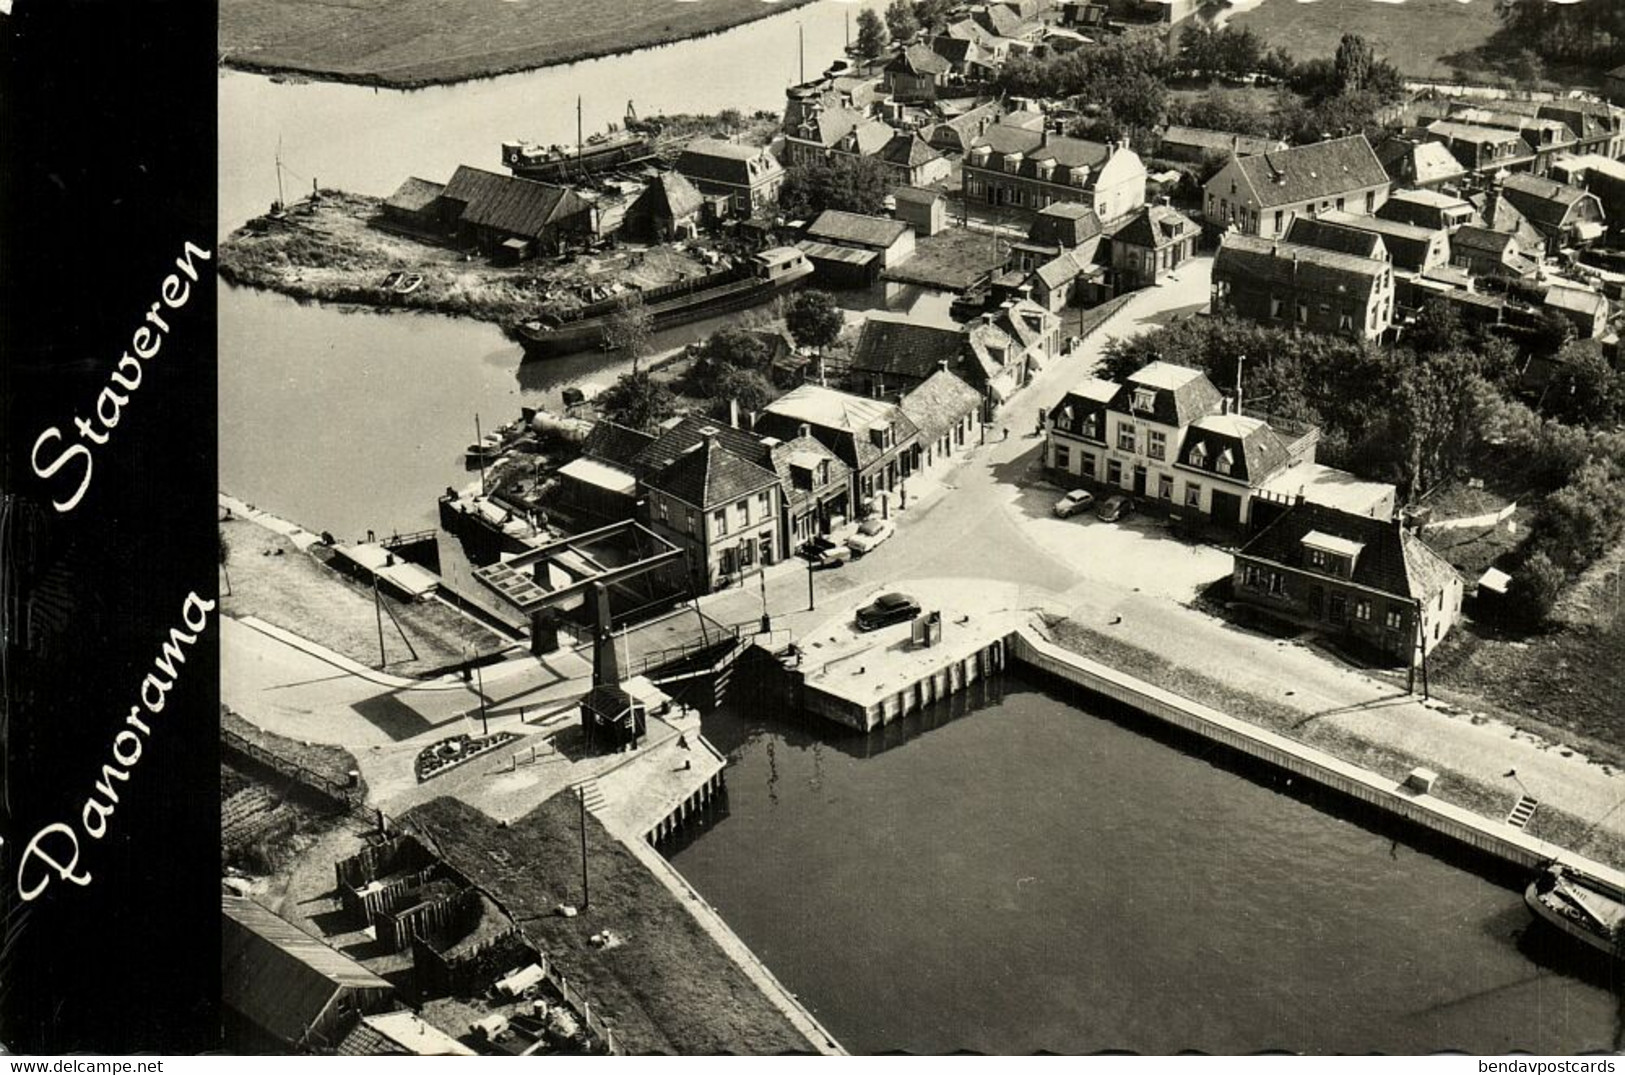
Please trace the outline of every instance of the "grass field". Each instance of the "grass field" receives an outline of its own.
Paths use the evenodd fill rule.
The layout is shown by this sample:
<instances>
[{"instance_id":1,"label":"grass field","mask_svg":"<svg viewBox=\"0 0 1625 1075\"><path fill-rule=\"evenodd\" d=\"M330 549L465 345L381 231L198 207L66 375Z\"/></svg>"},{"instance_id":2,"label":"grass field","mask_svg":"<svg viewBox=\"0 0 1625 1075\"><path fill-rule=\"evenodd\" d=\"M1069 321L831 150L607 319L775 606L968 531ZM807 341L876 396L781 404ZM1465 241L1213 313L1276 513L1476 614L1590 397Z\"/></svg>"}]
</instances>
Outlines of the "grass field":
<instances>
[{"instance_id":1,"label":"grass field","mask_svg":"<svg viewBox=\"0 0 1625 1075\"><path fill-rule=\"evenodd\" d=\"M811 0L706 0L702 3L653 0L463 0L452 9L441 0L349 0L341 5L318 0L220 0L218 48L223 59L233 66L266 71L295 72L319 78L401 87L447 83L535 68L700 36L802 4Z\"/></svg>"},{"instance_id":2,"label":"grass field","mask_svg":"<svg viewBox=\"0 0 1625 1075\"><path fill-rule=\"evenodd\" d=\"M1377 54L1394 64L1404 76L1420 78L1449 78L1459 68L1480 78L1494 75L1493 70L1474 54L1489 44L1500 25L1491 0L1405 0L1399 3L1370 0L1320 0L1311 4L1293 0L1265 0L1257 7L1234 16L1229 24L1258 32L1271 47L1285 46L1297 60L1334 56L1343 33L1361 34L1372 44Z\"/></svg>"},{"instance_id":3,"label":"grass field","mask_svg":"<svg viewBox=\"0 0 1625 1075\"><path fill-rule=\"evenodd\" d=\"M584 992L631 1052L692 1055L765 1054L808 1050L808 1043L660 881L589 813L586 818L591 901L574 919L554 915L555 905L581 903L581 855L578 807L573 796L564 792L506 827L460 801L444 797L415 808L398 820L404 828L425 835L441 855L493 898L544 948L570 983ZM607 927L625 940L612 950L592 946L588 937Z\"/></svg>"}]
</instances>

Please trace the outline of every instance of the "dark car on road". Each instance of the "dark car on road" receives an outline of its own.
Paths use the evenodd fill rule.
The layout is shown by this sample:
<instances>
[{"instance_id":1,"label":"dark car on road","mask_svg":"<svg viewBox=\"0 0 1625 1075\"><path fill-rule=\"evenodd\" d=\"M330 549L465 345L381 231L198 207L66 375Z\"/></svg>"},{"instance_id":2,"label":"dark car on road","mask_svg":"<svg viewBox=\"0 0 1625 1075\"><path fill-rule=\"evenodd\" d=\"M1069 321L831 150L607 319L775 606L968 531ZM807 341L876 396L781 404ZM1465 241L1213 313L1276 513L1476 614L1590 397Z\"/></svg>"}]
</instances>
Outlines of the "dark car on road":
<instances>
[{"instance_id":1,"label":"dark car on road","mask_svg":"<svg viewBox=\"0 0 1625 1075\"><path fill-rule=\"evenodd\" d=\"M881 596L871 603L859 609L856 615L857 627L863 631L872 631L892 624L910 621L920 615L921 607L915 599L899 593L889 593Z\"/></svg>"},{"instance_id":2,"label":"dark car on road","mask_svg":"<svg viewBox=\"0 0 1625 1075\"><path fill-rule=\"evenodd\" d=\"M1113 495L1100 503L1096 511L1097 517L1103 521L1112 522L1118 521L1132 513L1135 507L1134 498L1124 495Z\"/></svg>"}]
</instances>

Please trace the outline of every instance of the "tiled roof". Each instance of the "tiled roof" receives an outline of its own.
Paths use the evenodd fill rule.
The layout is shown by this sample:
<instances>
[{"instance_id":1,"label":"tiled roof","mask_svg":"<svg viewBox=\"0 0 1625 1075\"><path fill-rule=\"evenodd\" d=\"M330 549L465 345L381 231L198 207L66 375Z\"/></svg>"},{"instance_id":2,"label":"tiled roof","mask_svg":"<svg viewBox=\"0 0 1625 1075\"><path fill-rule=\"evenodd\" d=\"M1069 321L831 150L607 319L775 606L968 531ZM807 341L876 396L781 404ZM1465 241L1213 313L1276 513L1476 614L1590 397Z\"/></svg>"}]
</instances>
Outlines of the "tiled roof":
<instances>
[{"instance_id":1,"label":"tiled roof","mask_svg":"<svg viewBox=\"0 0 1625 1075\"><path fill-rule=\"evenodd\" d=\"M1246 235L1230 234L1225 236L1216 256L1213 271L1215 277L1242 277L1277 283L1284 286L1342 297L1354 294L1368 297L1389 267L1388 263L1291 243L1283 243Z\"/></svg>"},{"instance_id":2,"label":"tiled roof","mask_svg":"<svg viewBox=\"0 0 1625 1075\"><path fill-rule=\"evenodd\" d=\"M704 139L690 143L678 158L675 169L689 178L743 186L751 186L781 172L783 167L766 150L713 139Z\"/></svg>"},{"instance_id":3,"label":"tiled roof","mask_svg":"<svg viewBox=\"0 0 1625 1075\"><path fill-rule=\"evenodd\" d=\"M409 212L418 212L426 208L442 195L446 185L415 177L405 180L384 203L387 207Z\"/></svg>"},{"instance_id":4,"label":"tiled roof","mask_svg":"<svg viewBox=\"0 0 1625 1075\"><path fill-rule=\"evenodd\" d=\"M898 132L893 134L879 152L880 159L888 163L907 168L914 168L942 157L942 153L932 147L915 132Z\"/></svg>"},{"instance_id":5,"label":"tiled roof","mask_svg":"<svg viewBox=\"0 0 1625 1075\"><path fill-rule=\"evenodd\" d=\"M1440 249L1448 257L1448 237L1443 229L1428 228L1373 216L1360 215L1334 211L1321 215L1321 220L1351 228L1373 232L1381 237L1395 266L1419 272L1428 261L1430 253ZM1442 248L1437 246L1441 239L1444 240Z\"/></svg>"},{"instance_id":6,"label":"tiled roof","mask_svg":"<svg viewBox=\"0 0 1625 1075\"><path fill-rule=\"evenodd\" d=\"M851 357L851 368L857 372L897 375L922 381L941 369L940 363L946 361L950 369L957 368L965 356L966 340L964 332L956 327L917 321L905 315L875 313L866 319Z\"/></svg>"},{"instance_id":7,"label":"tiled roof","mask_svg":"<svg viewBox=\"0 0 1625 1075\"><path fill-rule=\"evenodd\" d=\"M1323 218L1298 217L1294 219L1285 237L1286 241L1316 247L1320 249L1365 258L1384 258L1387 253L1382 237L1372 231L1360 229Z\"/></svg>"},{"instance_id":8,"label":"tiled roof","mask_svg":"<svg viewBox=\"0 0 1625 1075\"><path fill-rule=\"evenodd\" d=\"M1056 202L1044 208L1037 213L1029 227L1028 238L1040 244L1063 247L1075 247L1102 234L1102 224L1091 207L1077 202Z\"/></svg>"},{"instance_id":9,"label":"tiled roof","mask_svg":"<svg viewBox=\"0 0 1625 1075\"><path fill-rule=\"evenodd\" d=\"M621 425L606 419L600 419L595 423L582 445L582 455L602 461L625 466L631 465L634 459L657 439L653 435Z\"/></svg>"},{"instance_id":10,"label":"tiled roof","mask_svg":"<svg viewBox=\"0 0 1625 1075\"><path fill-rule=\"evenodd\" d=\"M1479 145L1503 145L1515 141L1527 145L1519 131L1452 120L1437 120L1427 125L1427 131L1450 140Z\"/></svg>"},{"instance_id":11,"label":"tiled roof","mask_svg":"<svg viewBox=\"0 0 1625 1075\"><path fill-rule=\"evenodd\" d=\"M1285 143L1278 139L1235 132L1169 125L1161 135L1162 145L1187 146L1205 151L1222 152L1231 152L1244 156L1284 149Z\"/></svg>"},{"instance_id":12,"label":"tiled roof","mask_svg":"<svg viewBox=\"0 0 1625 1075\"><path fill-rule=\"evenodd\" d=\"M845 463L814 437L797 435L774 446L771 450L771 460L790 504L795 507L809 500L819 489L843 486L852 471ZM829 480L825 485L804 489L795 482L793 472L795 462L821 460L829 464Z\"/></svg>"},{"instance_id":13,"label":"tiled roof","mask_svg":"<svg viewBox=\"0 0 1625 1075\"><path fill-rule=\"evenodd\" d=\"M1381 218L1431 228L1445 227L1444 214L1453 210L1472 209L1471 203L1462 198L1436 191L1418 190L1399 190L1392 193L1382 206L1378 207L1376 215Z\"/></svg>"},{"instance_id":14,"label":"tiled roof","mask_svg":"<svg viewBox=\"0 0 1625 1075\"><path fill-rule=\"evenodd\" d=\"M1502 191L1493 189L1474 196L1472 201L1478 211L1480 222L1492 230L1505 232L1514 236L1522 247L1536 249L1544 243L1544 237L1512 200L1504 196Z\"/></svg>"},{"instance_id":15,"label":"tiled roof","mask_svg":"<svg viewBox=\"0 0 1625 1075\"><path fill-rule=\"evenodd\" d=\"M664 491L685 502L706 510L733 502L779 482L777 472L743 458L722 444L720 438L712 436L683 453L673 462L646 477L644 482L650 487Z\"/></svg>"},{"instance_id":16,"label":"tiled roof","mask_svg":"<svg viewBox=\"0 0 1625 1075\"><path fill-rule=\"evenodd\" d=\"M1284 441L1268 423L1259 418L1230 414L1209 415L1201 417L1191 424L1179 449L1178 462L1184 466L1241 482L1259 484L1288 462L1288 452ZM1219 471L1221 462L1230 467L1227 476Z\"/></svg>"},{"instance_id":17,"label":"tiled roof","mask_svg":"<svg viewBox=\"0 0 1625 1075\"><path fill-rule=\"evenodd\" d=\"M1039 266L1035 273L1048 289L1054 291L1089 270L1098 247L1096 243L1063 252L1054 258Z\"/></svg>"},{"instance_id":18,"label":"tiled roof","mask_svg":"<svg viewBox=\"0 0 1625 1075\"><path fill-rule=\"evenodd\" d=\"M1237 159L1235 163L1250 186L1261 208L1330 198L1353 191L1388 184L1389 178L1364 135L1355 135Z\"/></svg>"},{"instance_id":19,"label":"tiled roof","mask_svg":"<svg viewBox=\"0 0 1625 1075\"><path fill-rule=\"evenodd\" d=\"M901 407L918 428L923 441L933 442L957 425L968 414L975 413L980 405L981 395L962 379L948 371L939 370L904 396Z\"/></svg>"},{"instance_id":20,"label":"tiled roof","mask_svg":"<svg viewBox=\"0 0 1625 1075\"><path fill-rule=\"evenodd\" d=\"M826 148L832 147L868 117L861 111L837 106L823 109L785 132L787 136L802 141L814 142Z\"/></svg>"},{"instance_id":21,"label":"tiled roof","mask_svg":"<svg viewBox=\"0 0 1625 1075\"><path fill-rule=\"evenodd\" d=\"M913 421L895 404L853 395L818 385L803 384L771 403L759 420L758 428L782 435L798 433L801 423L811 426L815 435L849 465L861 469L885 454L870 437L871 429L891 428L897 444L903 444L919 433Z\"/></svg>"},{"instance_id":22,"label":"tiled roof","mask_svg":"<svg viewBox=\"0 0 1625 1075\"><path fill-rule=\"evenodd\" d=\"M908 203L922 205L931 205L945 197L940 191L906 186L894 188L892 194L899 203Z\"/></svg>"},{"instance_id":23,"label":"tiled roof","mask_svg":"<svg viewBox=\"0 0 1625 1075\"><path fill-rule=\"evenodd\" d=\"M1218 409L1222 400L1220 393L1200 371L1160 361L1154 361L1132 374L1118 390L1108 408L1115 413L1145 416L1154 421L1171 426L1184 426ZM1136 407L1136 387L1153 389L1153 405L1149 411Z\"/></svg>"},{"instance_id":24,"label":"tiled roof","mask_svg":"<svg viewBox=\"0 0 1625 1075\"><path fill-rule=\"evenodd\" d=\"M896 133L890 125L881 120L870 118L861 122L841 139L839 149L844 152L865 156L873 156L881 152L892 139Z\"/></svg>"},{"instance_id":25,"label":"tiled roof","mask_svg":"<svg viewBox=\"0 0 1625 1075\"><path fill-rule=\"evenodd\" d=\"M1097 172L1111 157L1110 147L1104 144L1075 138L1048 135L1045 131L993 124L973 144L973 149L985 146L991 151L987 167L998 170L1005 155L1020 153L1024 157L1020 170L1023 175L1030 173L1038 160L1053 160L1058 167L1052 178L1057 183L1065 181L1062 168L1069 174L1072 169L1089 169Z\"/></svg>"},{"instance_id":26,"label":"tiled roof","mask_svg":"<svg viewBox=\"0 0 1625 1075\"><path fill-rule=\"evenodd\" d=\"M1120 242L1148 249L1159 249L1197 232L1199 227L1183 214L1169 206L1150 205L1137 212L1127 223L1117 228L1112 237L1114 242Z\"/></svg>"},{"instance_id":27,"label":"tiled roof","mask_svg":"<svg viewBox=\"0 0 1625 1075\"><path fill-rule=\"evenodd\" d=\"M460 217L464 222L512 234L538 238L544 236L549 226L570 216L590 210L590 205L568 188L491 172L464 165L457 168L443 193L444 199L464 204Z\"/></svg>"},{"instance_id":28,"label":"tiled roof","mask_svg":"<svg viewBox=\"0 0 1625 1075\"><path fill-rule=\"evenodd\" d=\"M1519 173L1508 176L1502 183L1502 196L1531 222L1552 227L1559 227L1566 223L1568 216L1579 203L1592 196L1580 189L1542 177Z\"/></svg>"},{"instance_id":29,"label":"tiled roof","mask_svg":"<svg viewBox=\"0 0 1625 1075\"><path fill-rule=\"evenodd\" d=\"M768 466L767 449L753 433L735 428L720 420L690 415L682 418L669 428L664 430L632 458L631 464L643 472L660 470L709 437L713 437L736 454L761 466Z\"/></svg>"},{"instance_id":30,"label":"tiled roof","mask_svg":"<svg viewBox=\"0 0 1625 1075\"><path fill-rule=\"evenodd\" d=\"M838 210L825 210L809 228L807 233L810 238L838 243L854 244L879 249L887 249L910 229L906 223L887 218L870 216Z\"/></svg>"},{"instance_id":31,"label":"tiled roof","mask_svg":"<svg viewBox=\"0 0 1625 1075\"><path fill-rule=\"evenodd\" d=\"M698 211L704 203L703 195L679 172L669 172L656 177L636 200L641 209L653 215L680 220Z\"/></svg>"},{"instance_id":32,"label":"tiled roof","mask_svg":"<svg viewBox=\"0 0 1625 1075\"><path fill-rule=\"evenodd\" d=\"M1377 149L1378 156L1391 178L1400 181L1419 184L1442 183L1464 177L1467 173L1466 169L1450 152L1444 144L1436 141L1414 141L1404 138L1395 137L1387 140Z\"/></svg>"},{"instance_id":33,"label":"tiled roof","mask_svg":"<svg viewBox=\"0 0 1625 1075\"><path fill-rule=\"evenodd\" d=\"M947 74L950 69L949 61L924 44L914 44L907 47L886 65L886 70L924 76L938 76Z\"/></svg>"},{"instance_id":34,"label":"tiled roof","mask_svg":"<svg viewBox=\"0 0 1625 1075\"><path fill-rule=\"evenodd\" d=\"M1383 593L1408 599L1428 599L1456 575L1453 569L1412 535L1405 534L1396 523L1341 511L1306 501L1292 507L1241 548L1238 555L1303 570L1309 570L1303 542L1312 532L1361 545L1349 582Z\"/></svg>"},{"instance_id":35,"label":"tiled roof","mask_svg":"<svg viewBox=\"0 0 1625 1075\"><path fill-rule=\"evenodd\" d=\"M1602 295L1589 289L1561 286L1554 286L1548 289L1544 299L1544 305L1587 315L1593 316L1600 311L1606 311L1608 307L1607 299Z\"/></svg>"}]
</instances>

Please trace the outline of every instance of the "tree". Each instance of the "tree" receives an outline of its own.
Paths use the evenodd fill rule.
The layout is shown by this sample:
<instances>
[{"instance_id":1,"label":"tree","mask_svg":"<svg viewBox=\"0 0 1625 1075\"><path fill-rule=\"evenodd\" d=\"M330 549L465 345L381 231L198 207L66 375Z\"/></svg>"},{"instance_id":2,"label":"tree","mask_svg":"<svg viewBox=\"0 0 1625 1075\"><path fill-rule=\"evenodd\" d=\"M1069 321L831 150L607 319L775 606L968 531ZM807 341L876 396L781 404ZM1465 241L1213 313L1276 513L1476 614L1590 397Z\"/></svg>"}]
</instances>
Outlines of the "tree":
<instances>
[{"instance_id":1,"label":"tree","mask_svg":"<svg viewBox=\"0 0 1625 1075\"><path fill-rule=\"evenodd\" d=\"M606 348L623 352L631 359L634 373L638 370L641 359L648 354L653 331L653 318L639 294L635 292L622 298L605 325L604 333Z\"/></svg>"},{"instance_id":2,"label":"tree","mask_svg":"<svg viewBox=\"0 0 1625 1075\"><path fill-rule=\"evenodd\" d=\"M646 371L635 371L623 375L596 399L600 413L610 420L635 429L651 431L663 420L673 415L676 410L676 399L664 383L656 380Z\"/></svg>"},{"instance_id":3,"label":"tree","mask_svg":"<svg viewBox=\"0 0 1625 1075\"><path fill-rule=\"evenodd\" d=\"M871 215L880 213L892 185L892 180L884 165L874 158L840 154L827 161L816 161L790 167L779 195L779 208L789 219L811 219L829 208Z\"/></svg>"},{"instance_id":4,"label":"tree","mask_svg":"<svg viewBox=\"0 0 1625 1075\"><path fill-rule=\"evenodd\" d=\"M1273 132L1275 119L1270 110L1252 96L1235 90L1215 89L1206 92L1195 98L1169 104L1169 117L1171 121L1200 128L1254 135L1267 135Z\"/></svg>"},{"instance_id":5,"label":"tree","mask_svg":"<svg viewBox=\"0 0 1625 1075\"><path fill-rule=\"evenodd\" d=\"M955 0L915 0L913 7L916 20L921 28L929 30L934 29L946 23L949 14L955 6Z\"/></svg>"},{"instance_id":6,"label":"tree","mask_svg":"<svg viewBox=\"0 0 1625 1075\"><path fill-rule=\"evenodd\" d=\"M1625 406L1625 385L1595 345L1587 341L1571 341L1561 349L1555 359L1559 368L1540 399L1540 410L1558 420L1576 425L1612 427L1618 423Z\"/></svg>"},{"instance_id":7,"label":"tree","mask_svg":"<svg viewBox=\"0 0 1625 1075\"><path fill-rule=\"evenodd\" d=\"M1218 36L1218 69L1236 78L1240 78L1258 71L1265 52L1263 39L1250 28L1240 28L1226 27Z\"/></svg>"},{"instance_id":8,"label":"tree","mask_svg":"<svg viewBox=\"0 0 1625 1075\"><path fill-rule=\"evenodd\" d=\"M1182 67L1192 75L1207 76L1219 67L1219 52L1218 35L1210 25L1199 20L1193 20L1184 27L1179 39L1179 56Z\"/></svg>"},{"instance_id":9,"label":"tree","mask_svg":"<svg viewBox=\"0 0 1625 1075\"><path fill-rule=\"evenodd\" d=\"M715 417L728 417L731 413L731 403L736 403L742 412L759 412L775 398L776 394L770 383L762 373L750 369L727 368L718 378L713 390L711 412Z\"/></svg>"},{"instance_id":10,"label":"tree","mask_svg":"<svg viewBox=\"0 0 1625 1075\"><path fill-rule=\"evenodd\" d=\"M1436 298L1426 302L1413 325L1406 331L1403 342L1420 354L1424 354L1464 348L1468 342L1468 334L1462 323L1455 303Z\"/></svg>"},{"instance_id":11,"label":"tree","mask_svg":"<svg viewBox=\"0 0 1625 1075\"><path fill-rule=\"evenodd\" d=\"M812 347L820 351L837 341L845 325L844 315L827 292L809 289L796 293L790 302L786 314L786 327L797 344L803 347Z\"/></svg>"},{"instance_id":12,"label":"tree","mask_svg":"<svg viewBox=\"0 0 1625 1075\"><path fill-rule=\"evenodd\" d=\"M910 40L920 31L920 24L910 0L891 0L884 17L885 25L893 41L902 42Z\"/></svg>"},{"instance_id":13,"label":"tree","mask_svg":"<svg viewBox=\"0 0 1625 1075\"><path fill-rule=\"evenodd\" d=\"M757 336L738 326L730 325L718 330L693 350L695 358L685 378L684 390L686 394L701 398L726 398L722 393L722 387L731 375L739 371L760 372L767 368L770 356L767 345Z\"/></svg>"},{"instance_id":14,"label":"tree","mask_svg":"<svg viewBox=\"0 0 1625 1075\"><path fill-rule=\"evenodd\" d=\"M1513 576L1508 595L1516 602L1518 608L1534 623L1544 622L1551 614L1567 581L1567 575L1545 552L1534 552Z\"/></svg>"},{"instance_id":15,"label":"tree","mask_svg":"<svg viewBox=\"0 0 1625 1075\"><path fill-rule=\"evenodd\" d=\"M1284 47L1278 46L1261 57L1259 64L1260 73L1271 79L1281 82L1289 82L1293 77L1296 64L1289 51Z\"/></svg>"},{"instance_id":16,"label":"tree","mask_svg":"<svg viewBox=\"0 0 1625 1075\"><path fill-rule=\"evenodd\" d=\"M1338 92L1346 92L1364 89L1375 59L1374 52L1370 44L1360 35L1349 33L1341 37L1334 62Z\"/></svg>"},{"instance_id":17,"label":"tree","mask_svg":"<svg viewBox=\"0 0 1625 1075\"><path fill-rule=\"evenodd\" d=\"M860 56L867 60L875 60L883 54L888 44L887 30L882 18L871 9L866 9L858 15L858 35L856 45Z\"/></svg>"}]
</instances>

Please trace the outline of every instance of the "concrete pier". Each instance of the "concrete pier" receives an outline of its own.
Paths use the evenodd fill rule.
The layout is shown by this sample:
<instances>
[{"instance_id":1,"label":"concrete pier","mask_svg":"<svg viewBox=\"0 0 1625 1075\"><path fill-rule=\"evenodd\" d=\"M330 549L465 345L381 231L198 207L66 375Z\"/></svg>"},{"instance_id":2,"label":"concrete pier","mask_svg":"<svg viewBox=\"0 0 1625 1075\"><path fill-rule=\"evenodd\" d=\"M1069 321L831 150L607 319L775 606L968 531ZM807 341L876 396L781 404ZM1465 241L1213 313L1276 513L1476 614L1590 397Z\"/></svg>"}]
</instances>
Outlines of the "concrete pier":
<instances>
[{"instance_id":1,"label":"concrete pier","mask_svg":"<svg viewBox=\"0 0 1625 1075\"><path fill-rule=\"evenodd\" d=\"M1045 640L1029 625L1012 632L1007 640L1010 659L1128 706L1148 716L1301 777L1484 854L1522 868L1535 869L1558 859L1611 884L1625 886L1625 872L1586 858L1500 821L1492 820L1288 738L1180 696Z\"/></svg>"}]
</instances>

